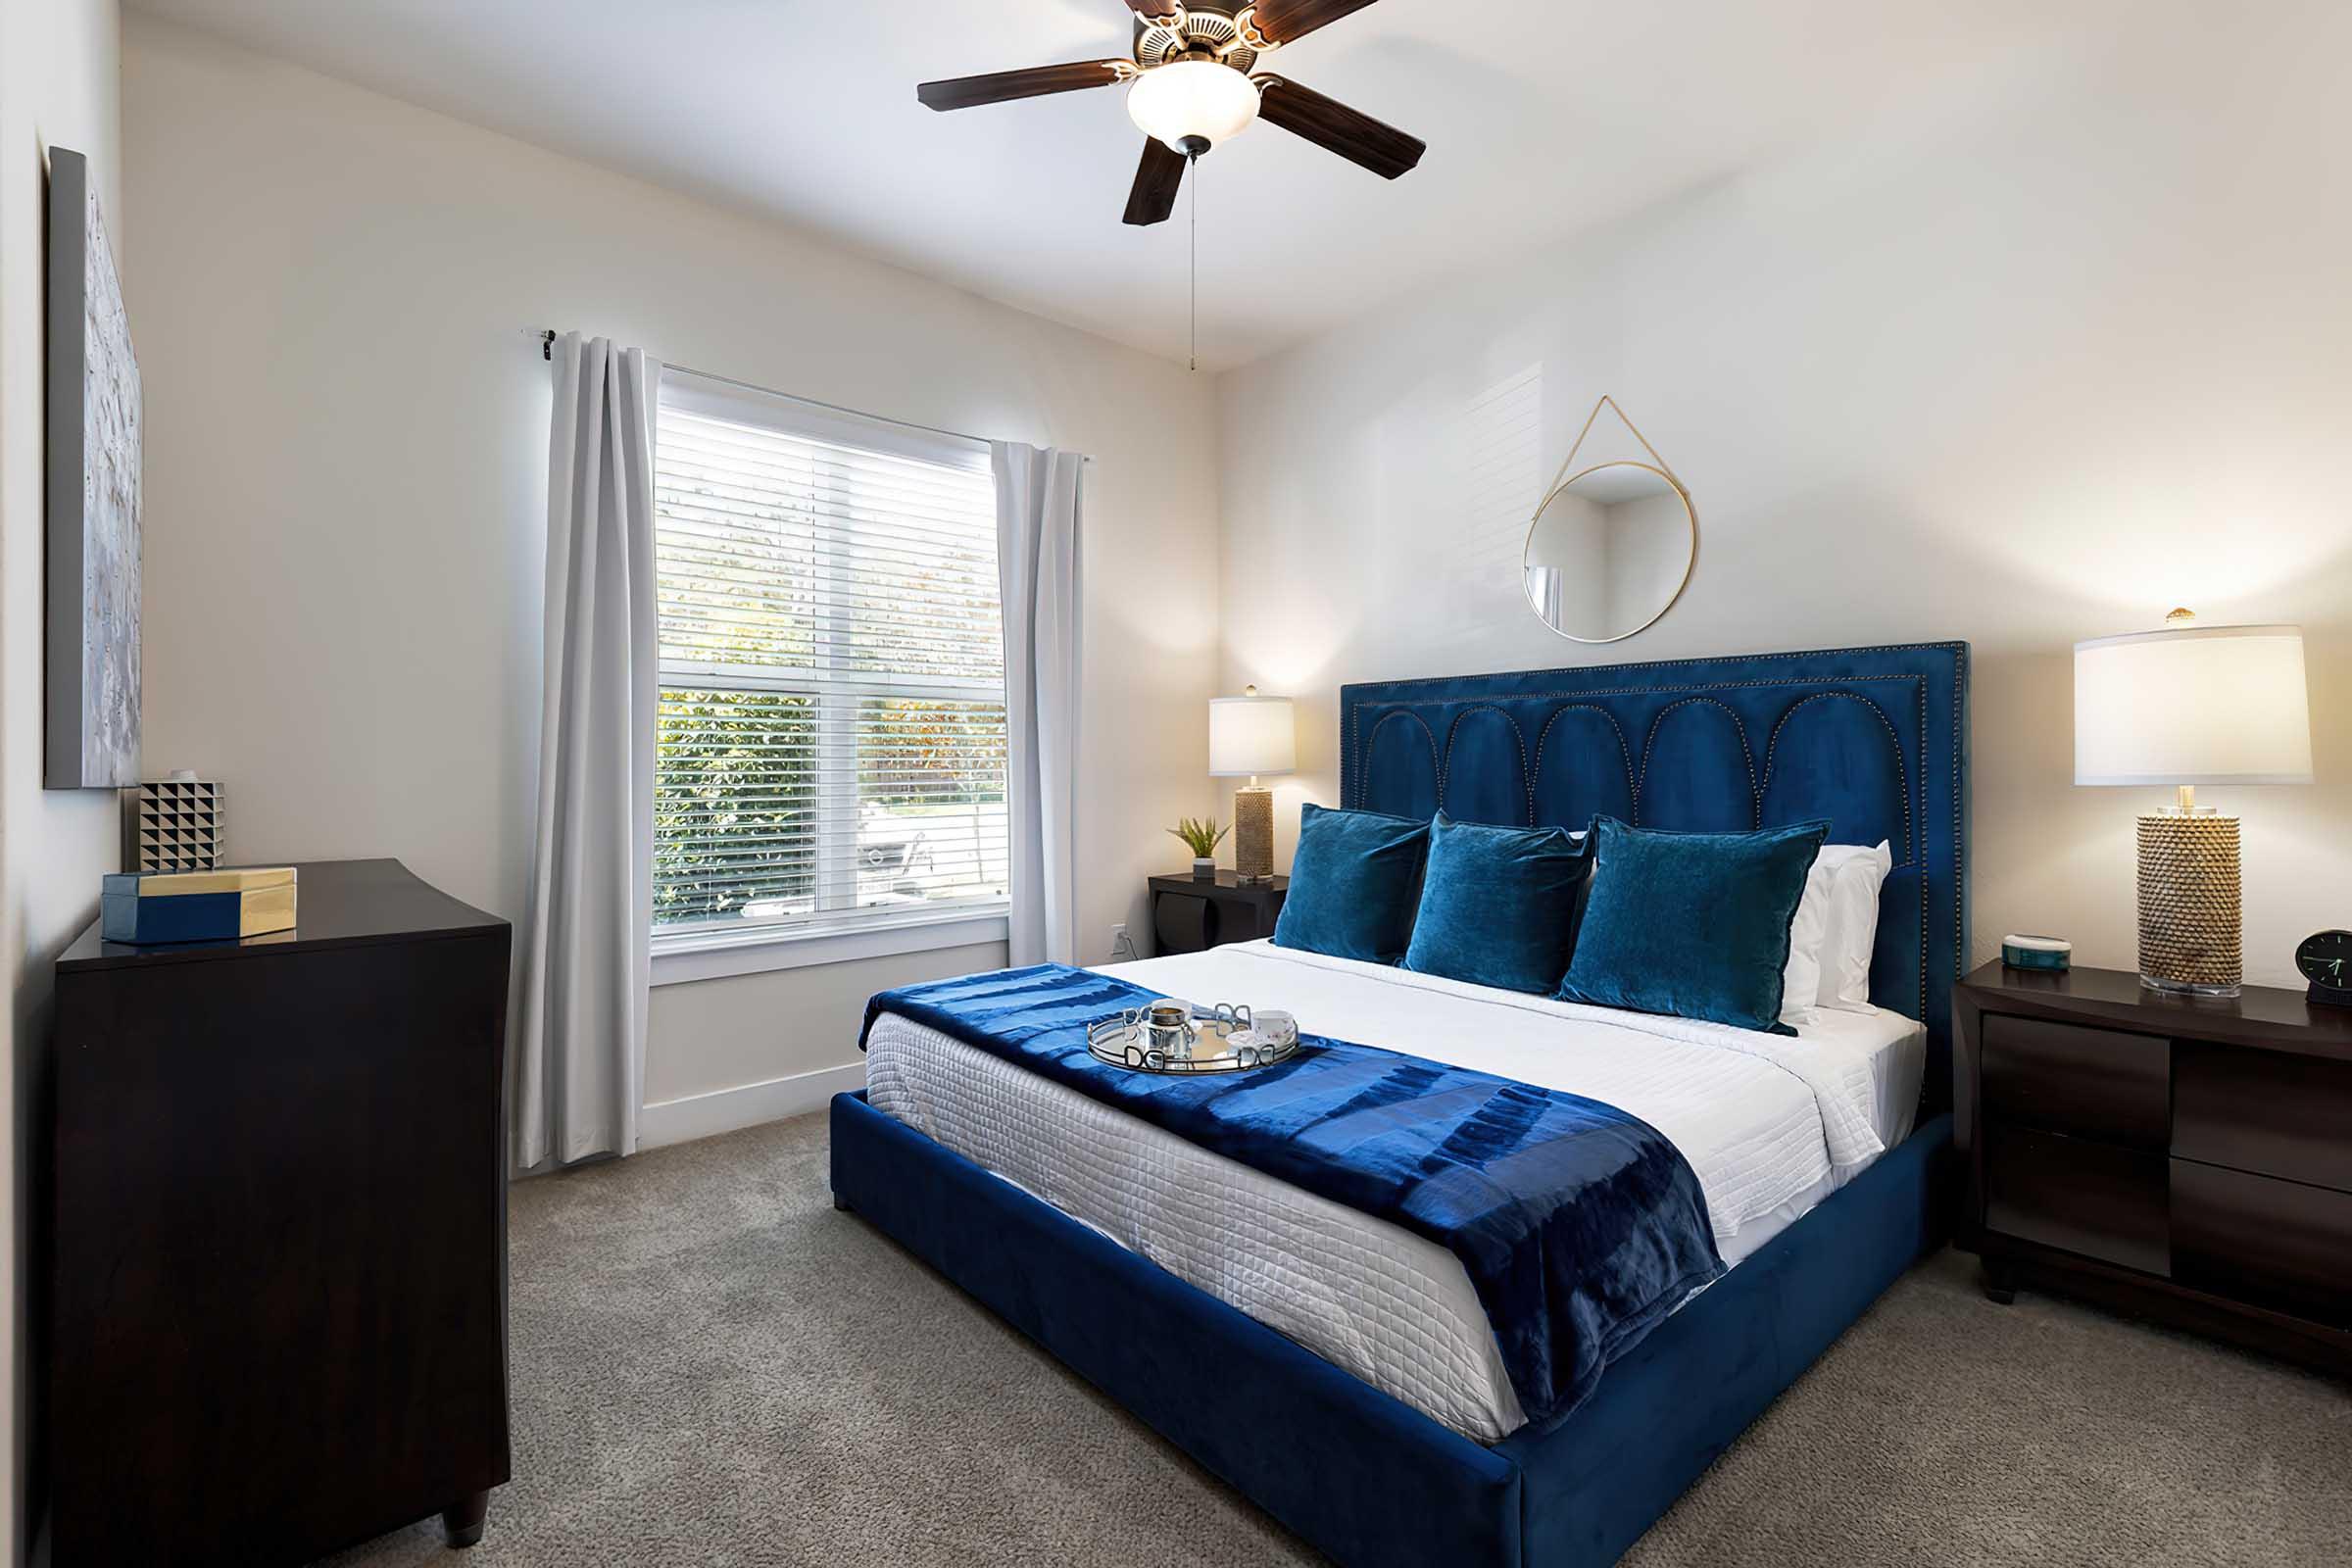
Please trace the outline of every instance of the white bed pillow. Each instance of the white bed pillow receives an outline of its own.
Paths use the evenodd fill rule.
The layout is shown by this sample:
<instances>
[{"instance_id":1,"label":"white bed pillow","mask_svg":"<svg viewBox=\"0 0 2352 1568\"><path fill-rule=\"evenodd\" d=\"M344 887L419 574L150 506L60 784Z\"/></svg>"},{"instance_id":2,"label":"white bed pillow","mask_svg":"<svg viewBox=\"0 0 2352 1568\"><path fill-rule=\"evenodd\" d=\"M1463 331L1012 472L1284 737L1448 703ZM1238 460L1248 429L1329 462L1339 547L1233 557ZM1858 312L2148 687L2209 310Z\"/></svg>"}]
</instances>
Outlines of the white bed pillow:
<instances>
[{"instance_id":1,"label":"white bed pillow","mask_svg":"<svg viewBox=\"0 0 2352 1568\"><path fill-rule=\"evenodd\" d=\"M1781 1021L1793 1027L1809 1021L1817 1004L1822 976L1822 957L1827 935L1832 875L1825 858L1829 850L1825 847L1809 869L1802 897L1791 922L1789 955L1785 971Z\"/></svg>"},{"instance_id":2,"label":"white bed pillow","mask_svg":"<svg viewBox=\"0 0 2352 1568\"><path fill-rule=\"evenodd\" d=\"M1816 1005L1846 1011L1865 1011L1870 1008L1869 974L1876 938L1881 888L1892 865L1890 846L1883 841L1875 847L1825 846L1817 858L1816 869L1827 871L1826 931L1820 954Z\"/></svg>"}]
</instances>

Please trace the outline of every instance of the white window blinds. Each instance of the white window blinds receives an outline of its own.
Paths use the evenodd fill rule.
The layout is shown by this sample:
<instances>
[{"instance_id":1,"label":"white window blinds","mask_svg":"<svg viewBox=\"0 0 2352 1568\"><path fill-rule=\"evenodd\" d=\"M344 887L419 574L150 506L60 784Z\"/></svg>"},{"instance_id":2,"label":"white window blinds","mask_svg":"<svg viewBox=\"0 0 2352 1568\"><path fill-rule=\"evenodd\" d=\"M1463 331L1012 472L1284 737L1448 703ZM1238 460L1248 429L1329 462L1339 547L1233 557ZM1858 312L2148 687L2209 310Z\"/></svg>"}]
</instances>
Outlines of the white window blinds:
<instances>
[{"instance_id":1,"label":"white window blinds","mask_svg":"<svg viewBox=\"0 0 2352 1568\"><path fill-rule=\"evenodd\" d=\"M672 372L664 381L656 442L657 540L662 678L655 836L656 936L826 932L993 911L1006 906L1008 867L1004 684L993 481L984 448L721 386Z\"/></svg>"}]
</instances>

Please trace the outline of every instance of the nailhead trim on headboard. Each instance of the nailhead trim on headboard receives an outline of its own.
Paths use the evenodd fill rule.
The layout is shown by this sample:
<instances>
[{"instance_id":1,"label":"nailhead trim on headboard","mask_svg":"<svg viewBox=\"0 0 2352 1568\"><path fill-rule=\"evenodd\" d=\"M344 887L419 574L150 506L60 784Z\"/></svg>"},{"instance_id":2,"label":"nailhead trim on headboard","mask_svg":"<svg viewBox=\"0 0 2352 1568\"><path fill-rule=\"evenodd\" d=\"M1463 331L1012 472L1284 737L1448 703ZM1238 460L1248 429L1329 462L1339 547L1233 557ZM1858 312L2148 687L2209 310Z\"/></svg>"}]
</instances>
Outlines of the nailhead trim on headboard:
<instances>
[{"instance_id":1,"label":"nailhead trim on headboard","mask_svg":"<svg viewBox=\"0 0 2352 1568\"><path fill-rule=\"evenodd\" d=\"M1638 825L1641 799L1647 789L1651 762L1655 754L1658 731L1667 717L1681 709L1703 703L1719 710L1728 715L1740 746L1750 798L1750 829L1761 826L1761 794L1757 779L1753 754L1747 739L1745 725L1734 710L1711 696L1695 695L1669 704L1654 715L1646 738L1641 778L1635 789Z\"/></svg>"},{"instance_id":2,"label":"nailhead trim on headboard","mask_svg":"<svg viewBox=\"0 0 2352 1568\"><path fill-rule=\"evenodd\" d=\"M1557 709L1547 717L1535 751L1535 762L1530 772L1529 797L1529 822L1534 822L1534 800L1539 791L1544 750L1552 727L1562 717L1571 712L1587 711L1599 714L1608 723L1618 742L1622 763L1627 777L1629 799L1638 815L1640 790L1633 763L1622 726L1606 709L1593 704L1570 704Z\"/></svg>"},{"instance_id":3,"label":"nailhead trim on headboard","mask_svg":"<svg viewBox=\"0 0 2352 1568\"><path fill-rule=\"evenodd\" d=\"M1900 781L1899 793L1904 812L1903 857L1893 863L1898 867L1912 865L1917 857L1909 769L1904 760L1897 732L1883 710L1860 694L1831 690L1801 699L1785 712L1776 723L1768 745L1764 777L1759 796L1759 826L1761 795L1769 792L1773 766L1782 733L1797 712L1816 703L1842 700L1859 703L1886 728L1890 738L1896 742L1893 754ZM1924 743L1924 709L1919 715Z\"/></svg>"},{"instance_id":4,"label":"nailhead trim on headboard","mask_svg":"<svg viewBox=\"0 0 2352 1568\"><path fill-rule=\"evenodd\" d=\"M1457 714L1449 727L1446 749L1437 773L1438 799L1441 807L1445 806L1455 738L1463 721L1476 712L1494 711L1509 726L1518 755L1526 808L1526 822L1532 825L1534 818L1534 788L1524 734L1516 720L1504 710L1490 704L1475 704Z\"/></svg>"}]
</instances>

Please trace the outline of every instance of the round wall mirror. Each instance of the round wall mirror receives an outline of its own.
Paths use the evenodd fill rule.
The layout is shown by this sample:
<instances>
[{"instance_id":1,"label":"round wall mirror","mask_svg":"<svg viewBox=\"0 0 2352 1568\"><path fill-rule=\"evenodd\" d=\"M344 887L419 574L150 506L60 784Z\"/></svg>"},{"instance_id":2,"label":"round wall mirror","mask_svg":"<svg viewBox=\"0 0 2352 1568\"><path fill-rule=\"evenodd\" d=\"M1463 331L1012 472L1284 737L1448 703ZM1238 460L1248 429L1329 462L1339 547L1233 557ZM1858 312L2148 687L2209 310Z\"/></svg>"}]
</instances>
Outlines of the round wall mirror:
<instances>
[{"instance_id":1,"label":"round wall mirror","mask_svg":"<svg viewBox=\"0 0 2352 1568\"><path fill-rule=\"evenodd\" d=\"M1630 637L1656 621L1673 605L1689 579L1695 557L1696 522L1686 492L1663 468L1631 461L1602 464L1575 474L1546 496L1532 524L1524 557L1524 585L1533 610L1554 632L1581 643L1607 643Z\"/></svg>"}]
</instances>

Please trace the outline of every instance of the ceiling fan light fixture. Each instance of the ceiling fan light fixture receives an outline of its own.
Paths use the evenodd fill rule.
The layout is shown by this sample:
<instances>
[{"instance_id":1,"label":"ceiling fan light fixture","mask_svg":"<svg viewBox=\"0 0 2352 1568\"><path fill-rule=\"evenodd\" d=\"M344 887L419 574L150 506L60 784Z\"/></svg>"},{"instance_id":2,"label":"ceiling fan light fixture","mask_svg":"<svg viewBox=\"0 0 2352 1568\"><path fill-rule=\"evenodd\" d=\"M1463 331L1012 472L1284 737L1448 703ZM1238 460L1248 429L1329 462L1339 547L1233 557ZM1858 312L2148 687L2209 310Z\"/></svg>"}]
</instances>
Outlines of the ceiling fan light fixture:
<instances>
[{"instance_id":1,"label":"ceiling fan light fixture","mask_svg":"<svg viewBox=\"0 0 2352 1568\"><path fill-rule=\"evenodd\" d=\"M1214 61L1195 58L1175 61L1144 72L1128 92L1127 107L1137 126L1171 149L1188 155L1217 145L1250 125L1259 116L1259 93L1256 84L1240 71Z\"/></svg>"}]
</instances>

